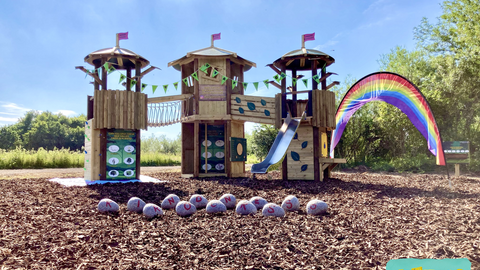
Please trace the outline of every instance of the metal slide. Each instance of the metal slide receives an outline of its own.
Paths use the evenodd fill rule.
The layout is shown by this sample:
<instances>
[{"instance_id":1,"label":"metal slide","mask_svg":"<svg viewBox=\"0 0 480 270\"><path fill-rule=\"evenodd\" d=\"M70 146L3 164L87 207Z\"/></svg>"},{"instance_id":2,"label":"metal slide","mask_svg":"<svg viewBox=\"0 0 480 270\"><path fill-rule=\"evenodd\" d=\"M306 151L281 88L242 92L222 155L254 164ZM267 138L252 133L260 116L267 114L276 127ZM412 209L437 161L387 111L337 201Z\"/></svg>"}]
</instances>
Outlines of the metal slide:
<instances>
[{"instance_id":1,"label":"metal slide","mask_svg":"<svg viewBox=\"0 0 480 270\"><path fill-rule=\"evenodd\" d=\"M292 119L289 113L288 113L286 118L266 158L261 163L255 164L251 167L251 173L259 173L263 174L267 172L268 168L272 165L277 163L282 160L285 155L288 148L294 136L301 121L305 116L305 112L304 112L301 119Z\"/></svg>"}]
</instances>

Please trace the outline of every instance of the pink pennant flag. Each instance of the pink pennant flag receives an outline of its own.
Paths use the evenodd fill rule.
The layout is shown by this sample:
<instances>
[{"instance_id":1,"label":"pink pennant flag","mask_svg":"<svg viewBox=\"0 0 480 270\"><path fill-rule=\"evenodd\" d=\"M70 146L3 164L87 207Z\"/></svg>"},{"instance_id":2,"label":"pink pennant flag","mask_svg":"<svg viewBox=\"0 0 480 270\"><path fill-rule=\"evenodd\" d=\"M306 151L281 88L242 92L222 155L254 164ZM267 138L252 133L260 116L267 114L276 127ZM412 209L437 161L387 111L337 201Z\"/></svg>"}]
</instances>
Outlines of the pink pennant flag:
<instances>
[{"instance_id":1,"label":"pink pennant flag","mask_svg":"<svg viewBox=\"0 0 480 270\"><path fill-rule=\"evenodd\" d=\"M220 40L221 38L221 33L217 33L219 34L213 34L212 37L213 40Z\"/></svg>"},{"instance_id":2,"label":"pink pennant flag","mask_svg":"<svg viewBox=\"0 0 480 270\"><path fill-rule=\"evenodd\" d=\"M304 41L308 41L315 40L315 33L310 33L312 34L305 34L304 37Z\"/></svg>"},{"instance_id":3,"label":"pink pennant flag","mask_svg":"<svg viewBox=\"0 0 480 270\"><path fill-rule=\"evenodd\" d=\"M121 40L128 39L128 32L123 32L125 33L118 33L118 39Z\"/></svg>"}]
</instances>

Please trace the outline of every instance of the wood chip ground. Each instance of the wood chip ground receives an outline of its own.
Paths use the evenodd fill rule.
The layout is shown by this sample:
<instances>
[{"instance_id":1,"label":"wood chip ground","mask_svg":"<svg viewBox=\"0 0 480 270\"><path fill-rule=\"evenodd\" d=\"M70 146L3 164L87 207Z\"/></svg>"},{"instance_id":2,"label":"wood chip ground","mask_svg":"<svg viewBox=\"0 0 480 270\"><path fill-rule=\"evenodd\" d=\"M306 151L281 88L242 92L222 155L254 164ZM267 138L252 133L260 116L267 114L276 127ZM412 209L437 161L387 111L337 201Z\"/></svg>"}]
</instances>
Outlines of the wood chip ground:
<instances>
[{"instance_id":1,"label":"wood chip ground","mask_svg":"<svg viewBox=\"0 0 480 270\"><path fill-rule=\"evenodd\" d=\"M271 173L272 181L263 175L257 181L249 178L235 179L181 179L179 173L150 173L148 175L169 182L158 184L149 183L109 184L84 187L65 187L42 178L0 180L0 269L310 269L384 269L388 260L402 258L469 258L473 269L480 269L480 179L466 177L454 178L451 190L445 177L436 175L412 175L398 176L363 173L336 173L333 178L320 183L307 181L281 181L279 172ZM253 216L238 216L232 209L221 215L207 215L204 208L189 218L178 217L173 210L166 210L165 216L148 220L140 214L128 212L126 206L128 199L137 195L146 202L160 205L163 198L173 192L186 201L192 194L203 194L208 200L217 199L226 193L231 193L239 200L259 196L278 204L288 195L296 195L301 203L301 211L287 214L284 218L264 217L258 212ZM321 199L329 204L327 216L306 216L305 207L310 199ZM121 205L119 214L102 214L95 209L101 198L109 198Z\"/></svg>"}]
</instances>

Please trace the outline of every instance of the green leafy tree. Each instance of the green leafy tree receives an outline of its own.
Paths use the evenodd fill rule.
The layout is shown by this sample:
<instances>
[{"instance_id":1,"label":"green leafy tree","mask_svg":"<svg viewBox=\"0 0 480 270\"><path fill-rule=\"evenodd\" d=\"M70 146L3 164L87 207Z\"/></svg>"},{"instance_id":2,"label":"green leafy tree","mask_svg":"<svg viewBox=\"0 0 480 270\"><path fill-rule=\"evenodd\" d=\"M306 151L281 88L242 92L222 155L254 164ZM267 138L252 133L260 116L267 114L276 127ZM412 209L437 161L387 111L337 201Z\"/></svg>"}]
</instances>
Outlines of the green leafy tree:
<instances>
[{"instance_id":1,"label":"green leafy tree","mask_svg":"<svg viewBox=\"0 0 480 270\"><path fill-rule=\"evenodd\" d=\"M272 125L261 124L255 126L252 132L251 143L251 149L254 155L258 158L262 160L267 156L270 149L273 144L278 133L278 129L277 129Z\"/></svg>"},{"instance_id":2,"label":"green leafy tree","mask_svg":"<svg viewBox=\"0 0 480 270\"><path fill-rule=\"evenodd\" d=\"M20 137L18 134L17 130L13 125L10 125L6 126L0 127L0 149L10 150L14 150L15 148L21 144Z\"/></svg>"}]
</instances>

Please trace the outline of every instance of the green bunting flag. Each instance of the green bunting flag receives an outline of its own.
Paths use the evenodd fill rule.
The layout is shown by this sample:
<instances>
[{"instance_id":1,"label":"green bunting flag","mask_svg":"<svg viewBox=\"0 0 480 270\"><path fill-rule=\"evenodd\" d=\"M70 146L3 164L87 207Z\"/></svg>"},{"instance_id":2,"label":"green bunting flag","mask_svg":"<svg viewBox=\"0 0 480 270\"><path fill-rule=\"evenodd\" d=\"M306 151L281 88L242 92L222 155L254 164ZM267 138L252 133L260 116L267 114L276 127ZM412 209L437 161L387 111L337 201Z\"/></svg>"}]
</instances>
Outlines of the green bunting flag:
<instances>
[{"instance_id":1,"label":"green bunting flag","mask_svg":"<svg viewBox=\"0 0 480 270\"><path fill-rule=\"evenodd\" d=\"M188 85L189 87L188 81L188 77L183 79L182 80L188 88Z\"/></svg>"},{"instance_id":2,"label":"green bunting flag","mask_svg":"<svg viewBox=\"0 0 480 270\"><path fill-rule=\"evenodd\" d=\"M174 86L177 91L178 83L179 82L176 82L172 84L174 85Z\"/></svg>"},{"instance_id":3,"label":"green bunting flag","mask_svg":"<svg viewBox=\"0 0 480 270\"><path fill-rule=\"evenodd\" d=\"M142 84L142 85L141 89L142 93L147 86L147 84L143 83Z\"/></svg>"},{"instance_id":4,"label":"green bunting flag","mask_svg":"<svg viewBox=\"0 0 480 270\"><path fill-rule=\"evenodd\" d=\"M119 84L127 78L125 75L122 74L120 75Z\"/></svg>"},{"instance_id":5,"label":"green bunting flag","mask_svg":"<svg viewBox=\"0 0 480 270\"><path fill-rule=\"evenodd\" d=\"M302 80L305 85L305 87L309 88L308 87L308 79L302 79Z\"/></svg>"},{"instance_id":6,"label":"green bunting flag","mask_svg":"<svg viewBox=\"0 0 480 270\"><path fill-rule=\"evenodd\" d=\"M280 82L281 78L277 73L273 78L278 82L276 83Z\"/></svg>"},{"instance_id":7,"label":"green bunting flag","mask_svg":"<svg viewBox=\"0 0 480 270\"><path fill-rule=\"evenodd\" d=\"M268 81L270 80L267 79L263 81L267 88L268 90L269 86L269 82Z\"/></svg>"},{"instance_id":8,"label":"green bunting flag","mask_svg":"<svg viewBox=\"0 0 480 270\"><path fill-rule=\"evenodd\" d=\"M322 69L322 70L325 74L326 70L326 63L325 63Z\"/></svg>"},{"instance_id":9,"label":"green bunting flag","mask_svg":"<svg viewBox=\"0 0 480 270\"><path fill-rule=\"evenodd\" d=\"M164 92L166 93L167 92L168 84L167 85L163 85Z\"/></svg>"},{"instance_id":10,"label":"green bunting flag","mask_svg":"<svg viewBox=\"0 0 480 270\"><path fill-rule=\"evenodd\" d=\"M107 72L107 74L111 74L112 72L116 70L113 66L109 68Z\"/></svg>"},{"instance_id":11,"label":"green bunting flag","mask_svg":"<svg viewBox=\"0 0 480 270\"><path fill-rule=\"evenodd\" d=\"M215 69L213 69L211 76L211 77L215 77L220 73Z\"/></svg>"},{"instance_id":12,"label":"green bunting flag","mask_svg":"<svg viewBox=\"0 0 480 270\"><path fill-rule=\"evenodd\" d=\"M248 84L247 82L246 82L241 83L243 84L244 91L245 89L246 91Z\"/></svg>"},{"instance_id":13,"label":"green bunting flag","mask_svg":"<svg viewBox=\"0 0 480 270\"><path fill-rule=\"evenodd\" d=\"M296 86L297 80L296 78L292 78L292 82L293 86Z\"/></svg>"},{"instance_id":14,"label":"green bunting flag","mask_svg":"<svg viewBox=\"0 0 480 270\"><path fill-rule=\"evenodd\" d=\"M253 84L256 90L257 92L258 90L258 85L259 83L258 82L254 82Z\"/></svg>"},{"instance_id":15,"label":"green bunting flag","mask_svg":"<svg viewBox=\"0 0 480 270\"><path fill-rule=\"evenodd\" d=\"M158 86L159 85L152 85L152 91L154 94L156 90Z\"/></svg>"},{"instance_id":16,"label":"green bunting flag","mask_svg":"<svg viewBox=\"0 0 480 270\"><path fill-rule=\"evenodd\" d=\"M281 79L284 79L287 75L286 74L282 72L280 75Z\"/></svg>"},{"instance_id":17,"label":"green bunting flag","mask_svg":"<svg viewBox=\"0 0 480 270\"><path fill-rule=\"evenodd\" d=\"M317 83L321 82L319 80L319 76L318 75L315 75L312 77Z\"/></svg>"},{"instance_id":18,"label":"green bunting flag","mask_svg":"<svg viewBox=\"0 0 480 270\"><path fill-rule=\"evenodd\" d=\"M198 77L197 72L192 73L191 75L194 79L198 81Z\"/></svg>"},{"instance_id":19,"label":"green bunting flag","mask_svg":"<svg viewBox=\"0 0 480 270\"><path fill-rule=\"evenodd\" d=\"M206 68L207 69L211 67L211 65L207 63L204 65Z\"/></svg>"},{"instance_id":20,"label":"green bunting flag","mask_svg":"<svg viewBox=\"0 0 480 270\"><path fill-rule=\"evenodd\" d=\"M205 73L207 73L207 71L208 67L206 65L202 65L204 66L200 67L200 70Z\"/></svg>"},{"instance_id":21,"label":"green bunting flag","mask_svg":"<svg viewBox=\"0 0 480 270\"><path fill-rule=\"evenodd\" d=\"M239 81L233 80L232 81L232 89L236 87L237 86L237 82Z\"/></svg>"},{"instance_id":22,"label":"green bunting flag","mask_svg":"<svg viewBox=\"0 0 480 270\"><path fill-rule=\"evenodd\" d=\"M109 65L107 61L103 66L107 71L109 69Z\"/></svg>"},{"instance_id":23,"label":"green bunting flag","mask_svg":"<svg viewBox=\"0 0 480 270\"><path fill-rule=\"evenodd\" d=\"M136 84L136 81L135 80L131 80L130 88L133 89L133 88Z\"/></svg>"},{"instance_id":24,"label":"green bunting flag","mask_svg":"<svg viewBox=\"0 0 480 270\"><path fill-rule=\"evenodd\" d=\"M225 83L228 79L228 77L224 76L223 75L221 83L222 85L225 84Z\"/></svg>"}]
</instances>

